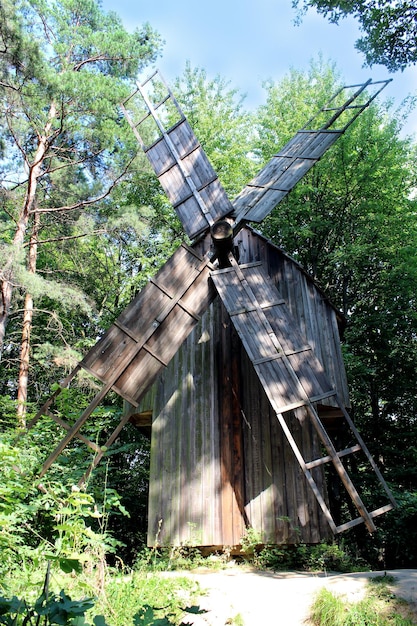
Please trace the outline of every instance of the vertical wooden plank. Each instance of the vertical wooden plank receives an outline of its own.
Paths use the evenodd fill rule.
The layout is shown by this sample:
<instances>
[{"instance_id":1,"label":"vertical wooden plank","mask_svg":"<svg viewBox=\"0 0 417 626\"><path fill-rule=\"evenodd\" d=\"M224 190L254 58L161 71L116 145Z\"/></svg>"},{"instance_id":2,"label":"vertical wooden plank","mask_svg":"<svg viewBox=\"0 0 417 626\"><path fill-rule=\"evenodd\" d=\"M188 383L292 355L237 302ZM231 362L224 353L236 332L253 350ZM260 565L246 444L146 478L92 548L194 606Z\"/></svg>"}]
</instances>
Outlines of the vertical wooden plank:
<instances>
[{"instance_id":1,"label":"vertical wooden plank","mask_svg":"<svg viewBox=\"0 0 417 626\"><path fill-rule=\"evenodd\" d=\"M261 438L261 423L263 414L260 404L261 392L258 386L255 373L246 353L240 345L243 378L242 383L242 406L246 426L244 430L245 448L245 468L246 502L245 510L249 526L258 532L262 532L263 527L262 512L260 503L263 486L261 472L262 455Z\"/></svg>"},{"instance_id":2,"label":"vertical wooden plank","mask_svg":"<svg viewBox=\"0 0 417 626\"><path fill-rule=\"evenodd\" d=\"M239 399L239 382L237 357L238 351L237 338L233 331L231 322L226 312L222 306L221 321L221 338L219 354L219 359L221 371L220 398L220 439L222 534L225 545L233 546L239 543L244 530L243 516L244 506L244 492L242 476L242 448Z\"/></svg>"}]
</instances>

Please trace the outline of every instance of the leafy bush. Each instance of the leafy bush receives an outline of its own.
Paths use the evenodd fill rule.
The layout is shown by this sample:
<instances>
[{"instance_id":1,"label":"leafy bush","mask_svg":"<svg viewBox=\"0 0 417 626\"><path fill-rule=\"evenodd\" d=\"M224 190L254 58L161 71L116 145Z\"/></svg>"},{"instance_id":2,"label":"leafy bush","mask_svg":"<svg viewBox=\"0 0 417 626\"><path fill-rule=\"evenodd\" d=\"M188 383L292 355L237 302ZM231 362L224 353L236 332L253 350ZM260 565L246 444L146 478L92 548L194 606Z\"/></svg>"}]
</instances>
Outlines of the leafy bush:
<instances>
[{"instance_id":1,"label":"leafy bush","mask_svg":"<svg viewBox=\"0 0 417 626\"><path fill-rule=\"evenodd\" d=\"M135 624L165 624L178 623L187 607L191 604L198 588L197 584L185 577L169 577L147 572L132 572L128 575L122 576L113 576L108 581L104 593L98 600L98 607L113 626L125 626L132 624L132 620L135 615ZM155 621L143 621L152 617ZM156 621L158 619L171 621ZM195 608L191 611L196 612Z\"/></svg>"},{"instance_id":2,"label":"leafy bush","mask_svg":"<svg viewBox=\"0 0 417 626\"><path fill-rule=\"evenodd\" d=\"M338 540L349 546L351 553L359 555L362 562L367 563L371 569L381 570L382 569L413 568L417 567L417 491L404 491L393 490L393 494L398 504L397 508L378 518L377 529L371 536L362 525L353 528L343 535L343 539Z\"/></svg>"},{"instance_id":3,"label":"leafy bush","mask_svg":"<svg viewBox=\"0 0 417 626\"><path fill-rule=\"evenodd\" d=\"M15 595L10 599L0 597L0 623L9 626L34 626L39 624L41 617L43 625L51 625L55 624L62 625L89 626L84 617L86 612L93 607L94 603L91 599L85 599L73 601L63 590L58 595L43 592L31 607L25 600L18 599ZM93 620L94 626L106 626L106 622L102 616L96 616Z\"/></svg>"},{"instance_id":4,"label":"leafy bush","mask_svg":"<svg viewBox=\"0 0 417 626\"><path fill-rule=\"evenodd\" d=\"M335 543L324 543L313 545L302 544L283 546L270 545L261 547L254 550L251 558L256 566L262 569L287 570L330 571L338 571L343 572L369 569L363 561L354 560L344 547Z\"/></svg>"}]
</instances>

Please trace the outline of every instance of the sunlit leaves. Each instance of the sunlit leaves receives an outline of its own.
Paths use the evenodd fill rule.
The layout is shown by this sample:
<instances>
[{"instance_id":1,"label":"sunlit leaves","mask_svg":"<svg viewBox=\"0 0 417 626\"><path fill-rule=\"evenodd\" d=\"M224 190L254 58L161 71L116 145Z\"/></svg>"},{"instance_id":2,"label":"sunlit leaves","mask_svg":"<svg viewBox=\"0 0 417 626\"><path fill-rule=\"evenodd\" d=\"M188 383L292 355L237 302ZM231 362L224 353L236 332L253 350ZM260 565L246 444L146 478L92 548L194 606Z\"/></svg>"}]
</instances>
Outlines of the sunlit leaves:
<instances>
[{"instance_id":1,"label":"sunlit leaves","mask_svg":"<svg viewBox=\"0 0 417 626\"><path fill-rule=\"evenodd\" d=\"M212 79L208 77L205 71L200 68L192 68L188 63L185 70L176 83L177 96L198 139L201 143L223 185L232 199L254 174L256 165L251 157L254 140L254 127L253 118L243 107L243 97L237 90L230 87L228 82L218 76Z\"/></svg>"},{"instance_id":2,"label":"sunlit leaves","mask_svg":"<svg viewBox=\"0 0 417 626\"><path fill-rule=\"evenodd\" d=\"M385 65L390 71L404 70L407 66L417 62L417 49L416 45L417 31L417 9L414 1L404 0L357 0L353 1L339 0L293 0L293 7L300 7L299 20L307 7L314 7L321 14L328 18L330 22L337 24L341 18L351 15L357 19L363 34L356 43L356 47L364 54L367 64L371 66L375 64Z\"/></svg>"}]
</instances>

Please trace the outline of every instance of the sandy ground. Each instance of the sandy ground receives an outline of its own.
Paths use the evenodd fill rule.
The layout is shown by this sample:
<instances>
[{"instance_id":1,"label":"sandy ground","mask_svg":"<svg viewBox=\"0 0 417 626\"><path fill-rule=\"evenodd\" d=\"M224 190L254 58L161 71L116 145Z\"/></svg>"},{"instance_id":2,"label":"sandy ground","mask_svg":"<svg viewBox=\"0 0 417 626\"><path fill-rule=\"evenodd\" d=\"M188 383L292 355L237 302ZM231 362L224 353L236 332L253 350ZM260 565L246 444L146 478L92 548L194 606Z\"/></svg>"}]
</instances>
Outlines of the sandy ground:
<instances>
[{"instance_id":1,"label":"sandy ground","mask_svg":"<svg viewBox=\"0 0 417 626\"><path fill-rule=\"evenodd\" d=\"M199 583L201 589L206 591L199 601L200 608L206 609L206 613L199 615L189 615L185 621L196 626L224 626L228 624L237 624L245 626L305 626L310 623L308 619L311 605L317 592L323 587L338 595L343 596L352 601L359 601L364 595L369 577L384 575L384 571L346 574L329 573L325 574L314 574L291 572L273 573L250 570L235 565L224 570L215 572L213 570L189 572L188 576ZM417 570L387 570L386 574L395 577L395 582L390 586L393 594L410 602L417 608Z\"/></svg>"}]
</instances>

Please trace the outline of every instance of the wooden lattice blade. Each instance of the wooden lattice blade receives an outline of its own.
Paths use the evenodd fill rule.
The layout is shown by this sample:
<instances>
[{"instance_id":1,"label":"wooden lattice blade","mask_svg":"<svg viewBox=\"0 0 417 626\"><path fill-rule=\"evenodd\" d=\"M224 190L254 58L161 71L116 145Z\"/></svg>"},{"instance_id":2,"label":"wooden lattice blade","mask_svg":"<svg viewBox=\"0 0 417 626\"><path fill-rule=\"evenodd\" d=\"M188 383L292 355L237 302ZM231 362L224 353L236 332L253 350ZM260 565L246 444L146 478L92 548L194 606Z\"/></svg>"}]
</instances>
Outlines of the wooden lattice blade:
<instances>
[{"instance_id":1,"label":"wooden lattice blade","mask_svg":"<svg viewBox=\"0 0 417 626\"><path fill-rule=\"evenodd\" d=\"M301 179L315 164L325 152L341 135L342 131L299 131L295 137L278 153L273 157L259 173L242 191L233 202L237 222L244 221L261 222L294 187Z\"/></svg>"},{"instance_id":2,"label":"wooden lattice blade","mask_svg":"<svg viewBox=\"0 0 417 626\"><path fill-rule=\"evenodd\" d=\"M188 122L185 120L170 130L158 141L144 152L151 163L166 194L171 202L185 229L191 239L207 229L216 221L232 212L233 208L217 176L201 146L198 142ZM175 151L169 146L168 137L175 147Z\"/></svg>"},{"instance_id":3,"label":"wooden lattice blade","mask_svg":"<svg viewBox=\"0 0 417 626\"><path fill-rule=\"evenodd\" d=\"M160 74L158 71L146 81L125 101L123 108L125 116L150 162L161 185L179 217L188 236L192 239L209 229L211 225L232 212L233 208L213 168L174 96ZM149 112L136 123L134 119L134 102L137 97L141 99ZM157 79L159 88L156 92L161 101L155 102L146 88ZM147 135L150 120L154 122L157 137L149 143Z\"/></svg>"},{"instance_id":4,"label":"wooden lattice blade","mask_svg":"<svg viewBox=\"0 0 417 626\"><path fill-rule=\"evenodd\" d=\"M310 401L317 401L335 394L325 374L321 364L306 341L292 321L285 303L277 290L262 270L261 263L239 266L250 290L255 296L259 307L253 303L233 267L212 272L213 281L261 381L275 412L283 412L304 405Z\"/></svg>"},{"instance_id":5,"label":"wooden lattice blade","mask_svg":"<svg viewBox=\"0 0 417 626\"><path fill-rule=\"evenodd\" d=\"M308 123L305 128L299 131L264 167L259 173L242 191L233 202L236 224L243 222L261 222L294 187L346 130L360 114L375 98L390 81L389 80L373 82L369 80L363 84L342 87L330 100Z\"/></svg>"},{"instance_id":6,"label":"wooden lattice blade","mask_svg":"<svg viewBox=\"0 0 417 626\"><path fill-rule=\"evenodd\" d=\"M210 271L212 267L208 260L201 257L190 247L182 245L122 313L106 333L84 358L80 365L131 403L136 406L141 396L155 379L157 375L170 360L213 300L216 294L210 279Z\"/></svg>"}]
</instances>

